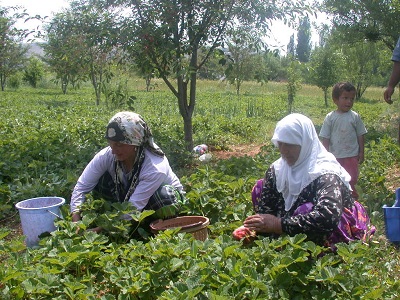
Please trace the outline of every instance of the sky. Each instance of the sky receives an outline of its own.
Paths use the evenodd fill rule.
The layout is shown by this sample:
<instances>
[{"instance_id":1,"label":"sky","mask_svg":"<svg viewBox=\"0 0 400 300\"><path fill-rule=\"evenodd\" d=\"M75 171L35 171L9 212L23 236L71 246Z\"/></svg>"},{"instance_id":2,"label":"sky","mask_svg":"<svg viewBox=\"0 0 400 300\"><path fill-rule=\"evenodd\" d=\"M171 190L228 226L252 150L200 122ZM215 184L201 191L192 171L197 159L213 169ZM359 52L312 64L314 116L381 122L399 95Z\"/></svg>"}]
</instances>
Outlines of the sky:
<instances>
[{"instance_id":1,"label":"sky","mask_svg":"<svg viewBox=\"0 0 400 300\"><path fill-rule=\"evenodd\" d=\"M64 0L49 0L51 1L43 0L0 0L0 4L5 7L12 6L21 6L25 8L30 15L50 15L54 12L58 12L64 7L68 7L70 1Z\"/></svg>"},{"instance_id":2,"label":"sky","mask_svg":"<svg viewBox=\"0 0 400 300\"><path fill-rule=\"evenodd\" d=\"M43 0L0 0L0 6L6 7L13 6L21 6L26 9L28 14L33 15L49 16L50 18L55 13L60 12L63 8L67 8L69 5L69 0L49 0L51 1ZM267 43L270 49L278 49L282 52L286 52L286 48L289 42L291 34L295 33L295 39L297 38L295 30L285 25L280 21L274 21L271 27L271 32L266 40ZM32 29L42 25L38 22L32 20L24 24L22 23L16 25L22 28ZM317 43L319 38L316 30L312 29L312 33L311 44L314 45Z\"/></svg>"}]
</instances>

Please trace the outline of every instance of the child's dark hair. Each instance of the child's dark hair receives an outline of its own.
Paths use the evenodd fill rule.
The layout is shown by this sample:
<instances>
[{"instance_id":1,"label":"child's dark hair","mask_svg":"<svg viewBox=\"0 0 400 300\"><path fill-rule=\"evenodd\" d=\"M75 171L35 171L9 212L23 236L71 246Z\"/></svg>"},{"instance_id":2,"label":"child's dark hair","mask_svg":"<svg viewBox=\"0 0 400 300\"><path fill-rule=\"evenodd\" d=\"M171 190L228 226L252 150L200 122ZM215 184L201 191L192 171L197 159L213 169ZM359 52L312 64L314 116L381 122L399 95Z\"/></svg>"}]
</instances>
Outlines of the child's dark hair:
<instances>
[{"instance_id":1,"label":"child's dark hair","mask_svg":"<svg viewBox=\"0 0 400 300\"><path fill-rule=\"evenodd\" d=\"M339 82L334 85L332 91L332 98L334 99L338 99L344 90L345 91L349 92L353 91L356 91L356 88L349 82Z\"/></svg>"}]
</instances>

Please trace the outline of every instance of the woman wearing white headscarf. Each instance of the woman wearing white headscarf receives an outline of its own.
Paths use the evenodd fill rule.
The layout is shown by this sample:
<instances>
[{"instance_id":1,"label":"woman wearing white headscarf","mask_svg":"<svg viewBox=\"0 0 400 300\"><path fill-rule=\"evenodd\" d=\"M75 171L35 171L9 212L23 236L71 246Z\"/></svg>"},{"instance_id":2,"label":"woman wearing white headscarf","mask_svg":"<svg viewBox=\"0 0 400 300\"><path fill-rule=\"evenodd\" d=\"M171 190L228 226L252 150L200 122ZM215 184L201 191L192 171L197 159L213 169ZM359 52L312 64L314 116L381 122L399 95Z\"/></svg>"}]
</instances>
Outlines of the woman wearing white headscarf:
<instances>
[{"instance_id":1,"label":"woman wearing white headscarf","mask_svg":"<svg viewBox=\"0 0 400 300\"><path fill-rule=\"evenodd\" d=\"M304 115L298 114L290 114L277 123L272 140L273 144L279 148L281 157L273 163L267 171L265 177L256 184L252 193L254 207L256 214L248 217L239 231L253 233L280 235L284 233L291 235L306 233L309 239L322 244L332 244L337 242L364 238L368 230L369 220L363 207L352 199L349 182L351 177L340 165L332 154L327 151L319 140L312 121ZM361 219L356 215L362 215ZM237 237L235 231L233 236Z\"/></svg>"},{"instance_id":2,"label":"woman wearing white headscarf","mask_svg":"<svg viewBox=\"0 0 400 300\"><path fill-rule=\"evenodd\" d=\"M73 221L80 220L79 206L85 201L85 194L95 190L100 197L108 200L118 202L130 201L138 211L149 210L154 210L156 218L170 218L178 214L182 197L183 188L178 178L172 170L166 157L161 149L154 143L152 134L146 123L141 116L135 113L126 111L118 113L112 117L107 126L105 136L109 145L94 156L79 178L72 194L70 207Z\"/></svg>"}]
</instances>

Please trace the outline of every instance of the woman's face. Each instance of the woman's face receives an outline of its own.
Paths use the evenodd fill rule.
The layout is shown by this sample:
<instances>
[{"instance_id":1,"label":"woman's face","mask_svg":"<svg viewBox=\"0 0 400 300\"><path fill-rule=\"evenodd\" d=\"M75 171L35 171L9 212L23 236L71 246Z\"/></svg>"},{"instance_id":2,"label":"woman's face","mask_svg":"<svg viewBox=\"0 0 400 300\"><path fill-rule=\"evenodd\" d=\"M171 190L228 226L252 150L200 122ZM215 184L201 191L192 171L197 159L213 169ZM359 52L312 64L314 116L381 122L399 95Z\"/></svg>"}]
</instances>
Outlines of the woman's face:
<instances>
[{"instance_id":1,"label":"woman's face","mask_svg":"<svg viewBox=\"0 0 400 300\"><path fill-rule=\"evenodd\" d=\"M295 164L299 157L301 149L300 145L291 144L280 142L278 140L278 147L282 158L286 161L289 166L293 166Z\"/></svg>"},{"instance_id":2,"label":"woman's face","mask_svg":"<svg viewBox=\"0 0 400 300\"><path fill-rule=\"evenodd\" d=\"M108 143L112 150L112 154L114 154L117 160L121 162L134 162L134 161L136 157L136 152L137 146L131 145L126 144L110 140L108 140Z\"/></svg>"}]
</instances>

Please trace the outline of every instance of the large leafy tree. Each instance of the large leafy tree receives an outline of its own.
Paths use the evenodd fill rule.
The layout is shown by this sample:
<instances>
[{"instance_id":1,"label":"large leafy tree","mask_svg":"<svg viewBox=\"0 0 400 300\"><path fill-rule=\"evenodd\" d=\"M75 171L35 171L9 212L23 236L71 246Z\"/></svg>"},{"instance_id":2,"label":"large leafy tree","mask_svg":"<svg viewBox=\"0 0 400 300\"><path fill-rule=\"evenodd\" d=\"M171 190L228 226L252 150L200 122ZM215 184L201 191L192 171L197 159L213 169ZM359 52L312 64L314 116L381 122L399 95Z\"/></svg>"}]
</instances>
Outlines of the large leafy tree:
<instances>
[{"instance_id":1,"label":"large leafy tree","mask_svg":"<svg viewBox=\"0 0 400 300\"><path fill-rule=\"evenodd\" d=\"M86 49L83 37L78 33L73 32L75 16L67 11L56 14L47 26L45 26L47 34L46 35L46 43L43 44L44 52L44 60L56 74L56 80L60 82L63 93L66 94L69 83L74 87L78 85L80 81L84 80L86 76L86 69L81 60L84 57Z\"/></svg>"},{"instance_id":2,"label":"large leafy tree","mask_svg":"<svg viewBox=\"0 0 400 300\"><path fill-rule=\"evenodd\" d=\"M266 32L271 20L288 18L293 17L295 13L304 11L303 1L293 1L281 0L272 2L264 0L194 0L190 1L184 0L94 0L107 6L120 7L124 8L124 14L118 14L121 18L119 41L124 45L126 50L135 58L138 64L148 64L155 68L159 77L160 76L178 100L179 110L184 122L184 138L188 149L193 148L193 137L192 118L196 101L196 91L197 73L216 49L222 46L227 34L227 29L232 28L236 25L248 25ZM206 55L199 56L199 49L207 49Z\"/></svg>"},{"instance_id":3,"label":"large leafy tree","mask_svg":"<svg viewBox=\"0 0 400 300\"><path fill-rule=\"evenodd\" d=\"M339 30L345 33L344 38L351 40L359 40L366 39L370 41L382 41L392 51L399 36L400 20L400 0L387 0L383 1L371 0L324 0L323 3L325 11L331 15L334 27Z\"/></svg>"},{"instance_id":4,"label":"large leafy tree","mask_svg":"<svg viewBox=\"0 0 400 300\"><path fill-rule=\"evenodd\" d=\"M112 67L118 54L114 42L114 37L118 34L118 30L114 21L114 17L111 12L102 9L95 5L91 5L88 1L83 0L72 2L70 8L62 13L55 16L53 20L47 28L49 45L45 47L46 55L46 59L57 72L57 76L61 79L62 84L65 85L69 80L76 79L79 73L90 80L94 89L96 100L96 104L99 105L103 87L112 77Z\"/></svg>"},{"instance_id":5,"label":"large leafy tree","mask_svg":"<svg viewBox=\"0 0 400 300\"><path fill-rule=\"evenodd\" d=\"M381 75L379 74L380 58L379 53L380 51L379 44L368 41L362 41L346 46L348 47L342 47L342 53L347 71L344 77L355 85L356 89L356 99L360 99L367 88L372 85L373 79Z\"/></svg>"}]
</instances>

